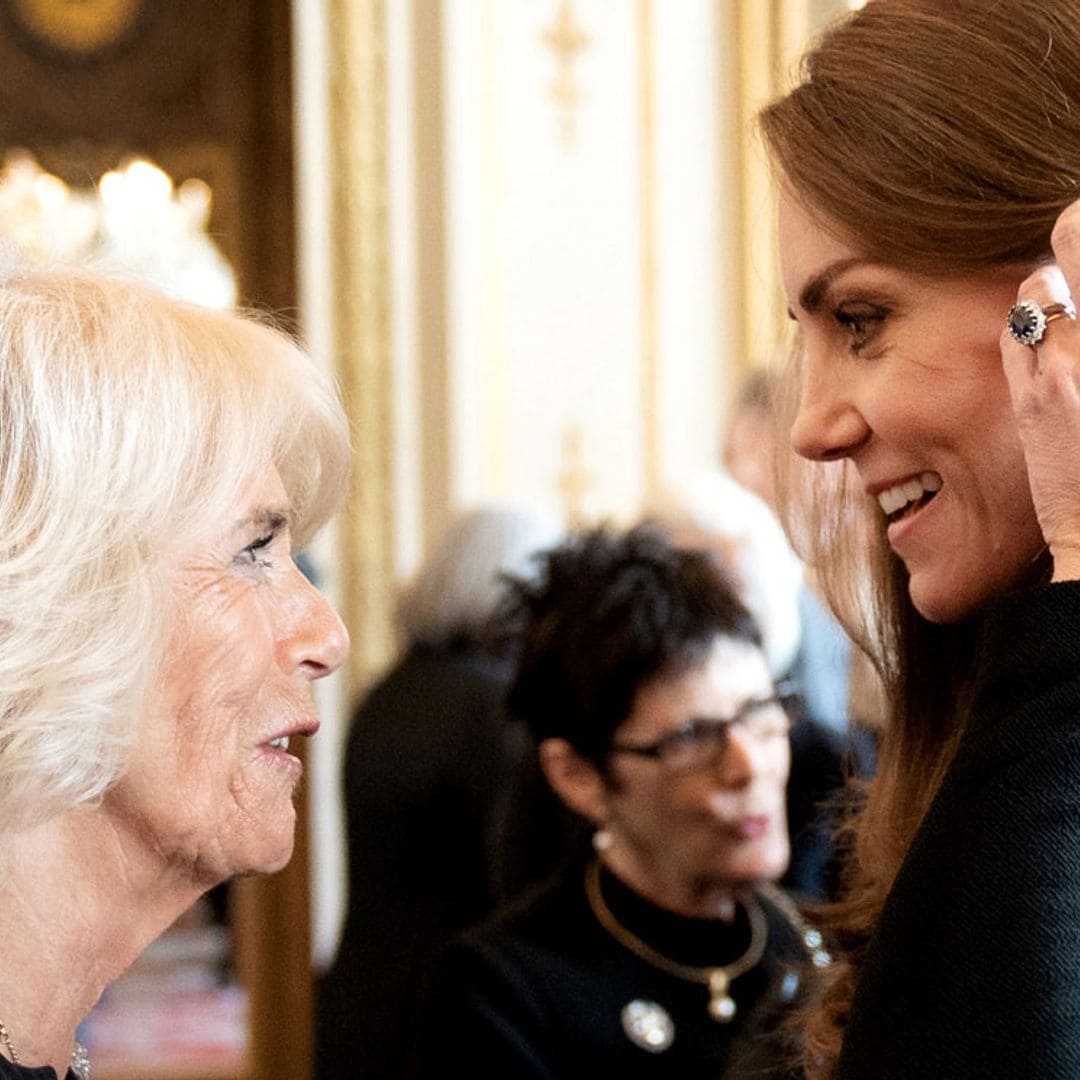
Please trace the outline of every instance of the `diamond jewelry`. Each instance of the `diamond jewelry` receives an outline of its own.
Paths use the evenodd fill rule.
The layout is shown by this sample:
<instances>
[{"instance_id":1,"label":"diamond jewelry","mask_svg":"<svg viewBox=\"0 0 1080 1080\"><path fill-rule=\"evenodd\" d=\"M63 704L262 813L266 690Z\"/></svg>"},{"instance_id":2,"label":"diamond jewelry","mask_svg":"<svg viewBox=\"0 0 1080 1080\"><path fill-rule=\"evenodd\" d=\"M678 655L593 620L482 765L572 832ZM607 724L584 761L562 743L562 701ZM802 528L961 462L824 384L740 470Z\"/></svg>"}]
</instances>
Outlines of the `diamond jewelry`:
<instances>
[{"instance_id":1,"label":"diamond jewelry","mask_svg":"<svg viewBox=\"0 0 1080 1080\"><path fill-rule=\"evenodd\" d=\"M651 1053L662 1053L671 1046L675 1037L674 1023L666 1010L656 1002L642 999L635 999L627 1004L621 1011L620 1017L624 1032L633 1044Z\"/></svg>"},{"instance_id":2,"label":"diamond jewelry","mask_svg":"<svg viewBox=\"0 0 1080 1080\"><path fill-rule=\"evenodd\" d=\"M1054 303L1043 306L1032 300L1021 300L1010 309L1007 320L1008 329L1015 340L1023 345L1034 346L1042 341L1049 323L1058 318L1075 318L1076 312L1072 304Z\"/></svg>"},{"instance_id":3,"label":"diamond jewelry","mask_svg":"<svg viewBox=\"0 0 1080 1080\"><path fill-rule=\"evenodd\" d=\"M832 962L832 957L825 947L821 932L807 923L790 897L777 886L768 882L762 882L756 887L762 896L782 913L798 934L813 966L817 968L828 967Z\"/></svg>"},{"instance_id":4,"label":"diamond jewelry","mask_svg":"<svg viewBox=\"0 0 1080 1080\"><path fill-rule=\"evenodd\" d=\"M76 1040L71 1057L71 1070L79 1080L92 1080L91 1064L88 1051L84 1044ZM13 1064L18 1065L22 1063L13 1045L8 1031L4 1022L0 1019L0 1043L3 1047L7 1056Z\"/></svg>"}]
</instances>

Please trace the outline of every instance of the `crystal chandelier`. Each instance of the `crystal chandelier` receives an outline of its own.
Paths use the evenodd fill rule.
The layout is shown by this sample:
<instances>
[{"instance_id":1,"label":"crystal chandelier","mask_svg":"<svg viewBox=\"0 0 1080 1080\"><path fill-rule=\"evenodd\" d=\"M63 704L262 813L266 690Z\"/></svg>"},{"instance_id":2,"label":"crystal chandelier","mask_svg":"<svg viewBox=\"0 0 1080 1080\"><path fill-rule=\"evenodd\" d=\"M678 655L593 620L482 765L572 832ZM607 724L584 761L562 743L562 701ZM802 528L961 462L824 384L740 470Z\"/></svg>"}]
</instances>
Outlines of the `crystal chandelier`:
<instances>
[{"instance_id":1,"label":"crystal chandelier","mask_svg":"<svg viewBox=\"0 0 1080 1080\"><path fill-rule=\"evenodd\" d=\"M215 308L228 308L236 303L236 281L232 269L206 231L211 205L211 188L201 180L190 178L177 187L168 174L147 160L133 159L120 168L105 172L95 188L75 189L41 168L29 152L9 151L0 172L0 249L0 262L20 262L35 265L76 262L134 274L153 283L172 296Z\"/></svg>"}]
</instances>

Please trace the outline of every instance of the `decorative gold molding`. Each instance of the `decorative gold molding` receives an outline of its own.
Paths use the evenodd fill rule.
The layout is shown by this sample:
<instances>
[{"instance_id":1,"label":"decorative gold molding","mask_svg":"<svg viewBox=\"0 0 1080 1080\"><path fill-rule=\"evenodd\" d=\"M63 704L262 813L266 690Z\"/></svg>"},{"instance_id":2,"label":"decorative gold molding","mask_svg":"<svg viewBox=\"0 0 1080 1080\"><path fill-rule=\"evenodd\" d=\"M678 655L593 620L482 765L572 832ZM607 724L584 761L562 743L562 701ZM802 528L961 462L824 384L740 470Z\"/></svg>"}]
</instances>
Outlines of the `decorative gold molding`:
<instances>
[{"instance_id":1,"label":"decorative gold molding","mask_svg":"<svg viewBox=\"0 0 1080 1080\"><path fill-rule=\"evenodd\" d=\"M780 277L776 228L775 181L754 127L756 111L795 82L799 57L812 39L831 21L852 8L861 6L862 0L720 0L735 28L733 83L728 89L737 105L737 171L739 294L731 316L740 320L737 330L739 374L770 360L774 347L790 338L790 327Z\"/></svg>"},{"instance_id":2,"label":"decorative gold molding","mask_svg":"<svg viewBox=\"0 0 1080 1080\"><path fill-rule=\"evenodd\" d=\"M739 295L729 314L737 320L737 360L740 374L770 359L771 350L789 336L786 302L781 288L776 229L775 180L755 130L755 117L759 109L793 82L797 60L813 28L820 24L822 7L834 7L842 0L729 0L725 5L735 28L733 84L728 87L736 106L737 208L739 227L737 254L739 269Z\"/></svg>"},{"instance_id":3,"label":"decorative gold molding","mask_svg":"<svg viewBox=\"0 0 1080 1080\"><path fill-rule=\"evenodd\" d=\"M329 105L332 142L330 160L335 359L354 438L353 477L342 521L343 588L340 606L352 638L347 690L354 696L393 655L393 571L392 400L388 194L386 33L385 0L327 0L331 71Z\"/></svg>"},{"instance_id":4,"label":"decorative gold molding","mask_svg":"<svg viewBox=\"0 0 1080 1080\"><path fill-rule=\"evenodd\" d=\"M450 349L448 326L448 248L444 82L443 0L417 0L411 6L413 123L414 127L415 233L417 368L420 453L420 522L423 553L435 549L450 521L453 472Z\"/></svg>"},{"instance_id":5,"label":"decorative gold molding","mask_svg":"<svg viewBox=\"0 0 1080 1080\"><path fill-rule=\"evenodd\" d=\"M736 104L735 144L737 149L738 295L729 308L730 317L737 320L736 378L754 366L753 352L763 344L757 340L759 329L776 326L778 305L776 293L779 277L776 261L775 216L770 199L763 211L760 201L761 193L772 190L773 180L754 130L755 112L775 93L776 0L735 0L731 6L735 20L734 84L730 89Z\"/></svg>"},{"instance_id":6,"label":"decorative gold molding","mask_svg":"<svg viewBox=\"0 0 1080 1080\"><path fill-rule=\"evenodd\" d=\"M542 43L554 53L558 70L549 85L549 92L559 112L559 135L566 146L573 146L576 141L576 107L581 97L581 91L574 72L574 65L579 53L589 48L592 39L578 24L571 0L561 0L551 25L543 30L541 37Z\"/></svg>"}]
</instances>

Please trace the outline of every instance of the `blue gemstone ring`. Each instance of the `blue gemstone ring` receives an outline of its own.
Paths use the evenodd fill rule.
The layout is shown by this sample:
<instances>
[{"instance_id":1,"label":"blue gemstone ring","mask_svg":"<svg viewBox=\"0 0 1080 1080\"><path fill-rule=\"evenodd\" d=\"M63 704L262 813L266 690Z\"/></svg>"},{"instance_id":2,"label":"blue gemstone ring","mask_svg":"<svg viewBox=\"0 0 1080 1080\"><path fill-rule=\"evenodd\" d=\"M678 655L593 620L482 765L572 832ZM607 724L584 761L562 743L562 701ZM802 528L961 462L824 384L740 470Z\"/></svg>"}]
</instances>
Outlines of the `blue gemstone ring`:
<instances>
[{"instance_id":1,"label":"blue gemstone ring","mask_svg":"<svg viewBox=\"0 0 1080 1080\"><path fill-rule=\"evenodd\" d=\"M1023 345L1034 346L1042 341L1049 323L1058 318L1075 319L1076 311L1072 304L1052 303L1044 307L1031 300L1021 300L1010 309L1007 320L1008 329L1016 341Z\"/></svg>"}]
</instances>

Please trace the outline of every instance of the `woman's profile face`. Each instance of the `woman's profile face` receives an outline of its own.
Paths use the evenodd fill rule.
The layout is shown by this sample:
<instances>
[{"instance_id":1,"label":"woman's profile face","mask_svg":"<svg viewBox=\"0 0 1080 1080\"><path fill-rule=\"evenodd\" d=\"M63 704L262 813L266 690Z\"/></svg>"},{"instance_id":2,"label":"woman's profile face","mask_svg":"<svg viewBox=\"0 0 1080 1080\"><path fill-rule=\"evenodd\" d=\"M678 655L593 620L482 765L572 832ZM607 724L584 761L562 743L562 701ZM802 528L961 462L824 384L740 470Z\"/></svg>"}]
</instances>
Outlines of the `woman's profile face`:
<instances>
[{"instance_id":1,"label":"woman's profile face","mask_svg":"<svg viewBox=\"0 0 1080 1080\"><path fill-rule=\"evenodd\" d=\"M818 461L850 459L867 494L881 506L881 521L891 547L908 569L912 603L923 616L935 622L959 621L1021 580L1044 547L1031 500L1026 468L1002 364L999 339L1025 269L1016 268L981 277L929 280L871 261L824 230L788 189L781 195L780 240L784 285L790 310L799 327L803 348L802 393L791 436L796 452Z\"/></svg>"},{"instance_id":2,"label":"woman's profile face","mask_svg":"<svg viewBox=\"0 0 1080 1080\"><path fill-rule=\"evenodd\" d=\"M675 771L659 761L620 753L611 757L604 823L614 838L609 857L613 867L655 902L676 908L675 898L703 898L716 890L781 876L789 859L785 796L790 760L787 726L772 726L767 734L755 734L739 723L729 729L726 751L718 761ZM740 640L718 636L702 662L677 676L657 678L638 689L631 714L616 731L615 745L648 745L696 720L725 720L738 714L748 702L771 698L773 687L763 652L754 645Z\"/></svg>"},{"instance_id":3,"label":"woman's profile face","mask_svg":"<svg viewBox=\"0 0 1080 1080\"><path fill-rule=\"evenodd\" d=\"M171 867L206 885L239 873L276 871L287 862L292 852L295 817L292 798L303 767L282 742L313 734L318 726L310 684L339 666L349 647L346 631L332 608L298 570L291 557L287 498L277 471L271 467L249 484L231 519L210 524L197 548L168 555L173 602L169 641L156 683L151 689L132 764L105 802L124 829L141 837Z\"/></svg>"}]
</instances>

